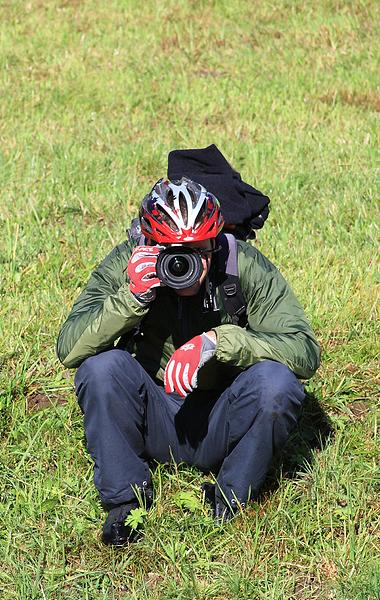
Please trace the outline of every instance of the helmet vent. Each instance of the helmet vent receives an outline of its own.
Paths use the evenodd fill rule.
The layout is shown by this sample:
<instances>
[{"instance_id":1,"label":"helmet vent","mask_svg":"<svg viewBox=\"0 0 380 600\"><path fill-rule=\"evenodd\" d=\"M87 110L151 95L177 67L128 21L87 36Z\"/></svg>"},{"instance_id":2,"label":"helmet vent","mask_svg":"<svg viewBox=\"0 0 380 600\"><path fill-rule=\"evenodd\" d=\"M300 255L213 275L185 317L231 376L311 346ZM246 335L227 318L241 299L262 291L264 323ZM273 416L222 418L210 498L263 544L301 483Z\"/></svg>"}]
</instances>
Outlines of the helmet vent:
<instances>
[{"instance_id":1,"label":"helmet vent","mask_svg":"<svg viewBox=\"0 0 380 600\"><path fill-rule=\"evenodd\" d=\"M196 218L194 225L194 229L196 229L204 222L207 212L207 205L204 203Z\"/></svg>"},{"instance_id":2,"label":"helmet vent","mask_svg":"<svg viewBox=\"0 0 380 600\"><path fill-rule=\"evenodd\" d=\"M157 203L156 206L157 211L160 213L160 220L169 226L173 231L177 232L180 230L179 229L176 224L173 220L166 212L164 208L162 207Z\"/></svg>"},{"instance_id":3,"label":"helmet vent","mask_svg":"<svg viewBox=\"0 0 380 600\"><path fill-rule=\"evenodd\" d=\"M166 200L167 205L173 210L174 208L174 195L172 190L170 189L168 189L165 200Z\"/></svg>"},{"instance_id":4,"label":"helmet vent","mask_svg":"<svg viewBox=\"0 0 380 600\"><path fill-rule=\"evenodd\" d=\"M185 196L181 191L179 194L179 206L181 214L185 227L189 226L188 225L188 207Z\"/></svg>"}]
</instances>

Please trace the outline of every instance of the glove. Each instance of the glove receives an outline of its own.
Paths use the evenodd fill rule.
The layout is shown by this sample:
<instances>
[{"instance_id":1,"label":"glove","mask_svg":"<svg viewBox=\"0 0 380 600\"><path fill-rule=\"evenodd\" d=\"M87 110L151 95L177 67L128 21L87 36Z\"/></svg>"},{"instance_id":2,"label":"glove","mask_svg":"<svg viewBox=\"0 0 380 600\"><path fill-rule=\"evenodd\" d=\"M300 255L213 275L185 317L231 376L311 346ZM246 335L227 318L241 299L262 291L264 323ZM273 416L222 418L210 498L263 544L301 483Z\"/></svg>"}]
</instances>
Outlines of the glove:
<instances>
[{"instance_id":1,"label":"glove","mask_svg":"<svg viewBox=\"0 0 380 600\"><path fill-rule=\"evenodd\" d=\"M216 348L216 344L205 332L200 335L196 336L176 350L171 357L165 369L164 379L165 391L168 393L176 392L183 397L192 391L197 387L197 378L199 369L215 354Z\"/></svg>"},{"instance_id":2,"label":"glove","mask_svg":"<svg viewBox=\"0 0 380 600\"><path fill-rule=\"evenodd\" d=\"M130 289L133 295L142 303L148 303L155 299L156 293L155 288L161 284L156 274L156 267L157 257L161 249L161 246L137 246L133 251L127 266L127 273L129 280Z\"/></svg>"}]
</instances>

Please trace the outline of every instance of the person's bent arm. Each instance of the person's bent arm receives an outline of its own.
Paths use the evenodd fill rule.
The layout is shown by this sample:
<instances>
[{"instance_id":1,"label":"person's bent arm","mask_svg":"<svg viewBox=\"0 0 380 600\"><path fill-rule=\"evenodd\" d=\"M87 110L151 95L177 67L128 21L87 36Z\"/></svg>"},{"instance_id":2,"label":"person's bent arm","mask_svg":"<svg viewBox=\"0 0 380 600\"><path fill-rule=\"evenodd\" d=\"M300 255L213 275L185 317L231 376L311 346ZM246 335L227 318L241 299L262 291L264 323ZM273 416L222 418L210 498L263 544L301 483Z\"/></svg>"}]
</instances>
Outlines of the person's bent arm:
<instances>
[{"instance_id":1,"label":"person's bent arm","mask_svg":"<svg viewBox=\"0 0 380 600\"><path fill-rule=\"evenodd\" d=\"M285 364L300 378L307 379L313 376L319 365L320 355L319 347L316 341L303 332L296 332L291 334L257 333L232 325L223 325L216 328L217 338L216 358L222 362L228 363L239 367L246 368L264 359L269 359Z\"/></svg>"},{"instance_id":2,"label":"person's bent arm","mask_svg":"<svg viewBox=\"0 0 380 600\"><path fill-rule=\"evenodd\" d=\"M140 303L131 292L125 272L131 252L127 244L123 243L116 247L93 272L87 285L76 301L69 316L60 331L57 342L57 354L60 361L67 367L71 368L78 367L84 359L107 349L112 348L116 339L135 328L148 311L149 305Z\"/></svg>"},{"instance_id":3,"label":"person's bent arm","mask_svg":"<svg viewBox=\"0 0 380 600\"><path fill-rule=\"evenodd\" d=\"M216 358L222 362L245 368L265 359L274 360L285 364L301 378L308 379L316 372L320 361L320 350L319 345L309 325L302 308L290 287L276 268L256 249L244 244L239 254L239 271L243 292L247 302L247 315L248 321L246 329L230 324L225 324L215 328L217 339Z\"/></svg>"}]
</instances>

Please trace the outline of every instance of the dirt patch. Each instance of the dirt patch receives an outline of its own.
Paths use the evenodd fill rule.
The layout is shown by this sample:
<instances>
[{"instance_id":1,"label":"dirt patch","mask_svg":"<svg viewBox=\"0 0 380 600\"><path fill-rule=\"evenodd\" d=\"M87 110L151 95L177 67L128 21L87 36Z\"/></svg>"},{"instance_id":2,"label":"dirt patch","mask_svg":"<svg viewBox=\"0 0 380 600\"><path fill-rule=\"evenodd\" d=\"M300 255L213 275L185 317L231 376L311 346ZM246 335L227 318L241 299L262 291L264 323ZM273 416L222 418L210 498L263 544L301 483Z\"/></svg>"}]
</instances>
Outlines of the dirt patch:
<instances>
[{"instance_id":1,"label":"dirt patch","mask_svg":"<svg viewBox=\"0 0 380 600\"><path fill-rule=\"evenodd\" d=\"M380 93L375 91L361 92L356 92L343 91L326 94L319 97L318 100L327 104L335 104L337 101L343 104L362 108L376 112L380 112Z\"/></svg>"},{"instance_id":2,"label":"dirt patch","mask_svg":"<svg viewBox=\"0 0 380 600\"><path fill-rule=\"evenodd\" d=\"M220 78L226 75L226 71L207 69L202 69L197 72L199 76L204 77Z\"/></svg>"},{"instance_id":3,"label":"dirt patch","mask_svg":"<svg viewBox=\"0 0 380 600\"><path fill-rule=\"evenodd\" d=\"M59 4L60 8L66 8L70 7L77 8L85 3L84 2L83 0L64 0Z\"/></svg>"},{"instance_id":4,"label":"dirt patch","mask_svg":"<svg viewBox=\"0 0 380 600\"><path fill-rule=\"evenodd\" d=\"M62 395L54 395L48 396L44 393L36 392L28 396L27 401L27 407L29 411L36 411L52 407L52 406L63 405L67 403L66 398Z\"/></svg>"},{"instance_id":5,"label":"dirt patch","mask_svg":"<svg viewBox=\"0 0 380 600\"><path fill-rule=\"evenodd\" d=\"M294 590L294 600L302 600L306 598L309 600L321 600L326 597L326 590L321 587L313 575L307 576L300 576L297 580Z\"/></svg>"},{"instance_id":6,"label":"dirt patch","mask_svg":"<svg viewBox=\"0 0 380 600\"><path fill-rule=\"evenodd\" d=\"M368 402L360 401L355 401L347 405L347 407L355 420L363 420L367 414L369 410L369 404Z\"/></svg>"},{"instance_id":7,"label":"dirt patch","mask_svg":"<svg viewBox=\"0 0 380 600\"><path fill-rule=\"evenodd\" d=\"M326 559L325 558L319 566L319 571L323 576L324 577L328 579L334 579L337 577L338 573L337 567L336 567L335 563L330 560Z\"/></svg>"},{"instance_id":8,"label":"dirt patch","mask_svg":"<svg viewBox=\"0 0 380 600\"><path fill-rule=\"evenodd\" d=\"M156 572L148 572L147 576L145 580L146 584L148 588L153 589L157 588L162 582L164 577L160 574Z\"/></svg>"},{"instance_id":9,"label":"dirt patch","mask_svg":"<svg viewBox=\"0 0 380 600\"><path fill-rule=\"evenodd\" d=\"M347 339L343 337L335 337L331 336L323 346L329 349L342 346L343 345L347 343Z\"/></svg>"}]
</instances>

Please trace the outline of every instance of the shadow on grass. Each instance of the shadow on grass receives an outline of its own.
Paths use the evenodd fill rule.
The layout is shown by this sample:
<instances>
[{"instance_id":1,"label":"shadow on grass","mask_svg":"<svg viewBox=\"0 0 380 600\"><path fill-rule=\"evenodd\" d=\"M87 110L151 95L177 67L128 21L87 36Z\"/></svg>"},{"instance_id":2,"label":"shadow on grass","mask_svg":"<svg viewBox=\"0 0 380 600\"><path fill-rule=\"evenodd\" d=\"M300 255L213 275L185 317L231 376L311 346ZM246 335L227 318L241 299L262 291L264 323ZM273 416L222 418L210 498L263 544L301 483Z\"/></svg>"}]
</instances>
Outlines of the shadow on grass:
<instances>
[{"instance_id":1,"label":"shadow on grass","mask_svg":"<svg viewBox=\"0 0 380 600\"><path fill-rule=\"evenodd\" d=\"M274 462L261 492L260 496L272 493L279 487L281 479L285 478L290 479L296 478L298 474L306 471L313 463L315 451L321 450L327 444L334 434L334 430L328 416L320 405L318 400L314 394L307 392L301 416L296 429L289 439L282 453Z\"/></svg>"}]
</instances>

